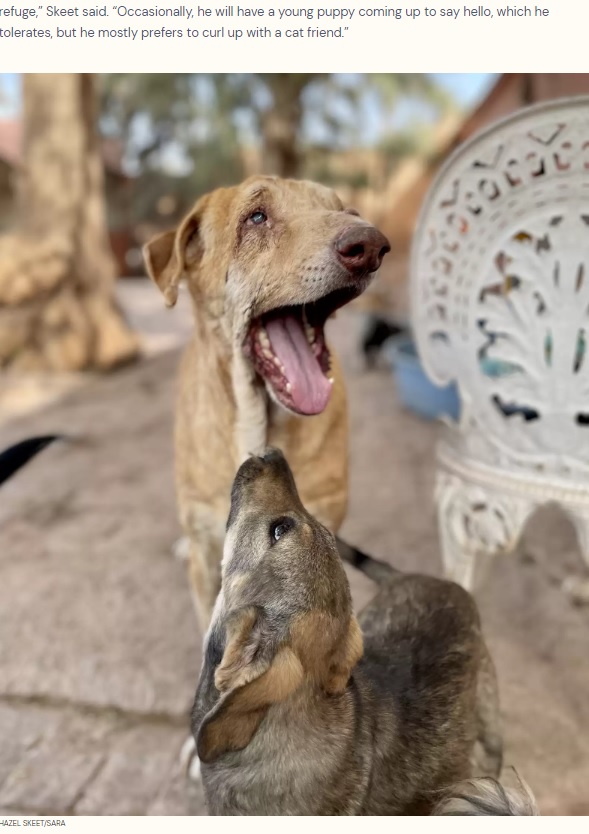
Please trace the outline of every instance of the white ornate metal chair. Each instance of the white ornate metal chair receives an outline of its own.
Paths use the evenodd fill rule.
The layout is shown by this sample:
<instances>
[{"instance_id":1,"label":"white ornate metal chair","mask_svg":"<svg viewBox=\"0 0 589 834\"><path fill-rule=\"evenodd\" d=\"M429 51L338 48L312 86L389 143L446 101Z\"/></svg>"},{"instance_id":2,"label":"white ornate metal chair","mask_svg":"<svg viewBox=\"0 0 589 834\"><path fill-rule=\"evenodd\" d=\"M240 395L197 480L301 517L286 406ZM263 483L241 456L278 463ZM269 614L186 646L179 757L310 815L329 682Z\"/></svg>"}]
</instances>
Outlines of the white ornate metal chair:
<instances>
[{"instance_id":1,"label":"white ornate metal chair","mask_svg":"<svg viewBox=\"0 0 589 834\"><path fill-rule=\"evenodd\" d=\"M426 200L416 231L411 266L412 314L418 349L428 377L441 386L455 381L461 398L460 422L447 428L438 448L437 498L443 559L447 575L471 589L495 553L513 551L527 519L539 505L558 502L574 523L585 560L589 563L589 97L552 102L523 110L491 127L459 148L442 169Z\"/></svg>"}]
</instances>

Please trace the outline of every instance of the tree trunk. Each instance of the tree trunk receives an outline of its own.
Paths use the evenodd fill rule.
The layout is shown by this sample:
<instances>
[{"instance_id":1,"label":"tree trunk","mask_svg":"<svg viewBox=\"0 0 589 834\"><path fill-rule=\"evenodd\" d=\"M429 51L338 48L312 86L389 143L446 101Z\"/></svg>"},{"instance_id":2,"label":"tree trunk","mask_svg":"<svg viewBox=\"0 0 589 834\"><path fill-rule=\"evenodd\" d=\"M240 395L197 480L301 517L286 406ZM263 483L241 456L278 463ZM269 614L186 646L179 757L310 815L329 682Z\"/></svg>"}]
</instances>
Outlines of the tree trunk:
<instances>
[{"instance_id":1,"label":"tree trunk","mask_svg":"<svg viewBox=\"0 0 589 834\"><path fill-rule=\"evenodd\" d=\"M138 354L138 340L128 327L117 305L114 294L116 274L108 239L104 193L103 171L97 127L96 96L93 76L76 74L24 74L24 153L18 188L19 221L15 231L0 238L0 367L17 370L43 370L70 371L86 369L108 369L132 359Z\"/></svg>"},{"instance_id":2,"label":"tree trunk","mask_svg":"<svg viewBox=\"0 0 589 834\"><path fill-rule=\"evenodd\" d=\"M305 75L271 74L267 79L273 100L272 106L262 114L260 124L264 146L264 169L268 173L284 177L295 177L300 174L302 156L299 144L299 135L303 111L301 98L305 88L315 76Z\"/></svg>"}]
</instances>

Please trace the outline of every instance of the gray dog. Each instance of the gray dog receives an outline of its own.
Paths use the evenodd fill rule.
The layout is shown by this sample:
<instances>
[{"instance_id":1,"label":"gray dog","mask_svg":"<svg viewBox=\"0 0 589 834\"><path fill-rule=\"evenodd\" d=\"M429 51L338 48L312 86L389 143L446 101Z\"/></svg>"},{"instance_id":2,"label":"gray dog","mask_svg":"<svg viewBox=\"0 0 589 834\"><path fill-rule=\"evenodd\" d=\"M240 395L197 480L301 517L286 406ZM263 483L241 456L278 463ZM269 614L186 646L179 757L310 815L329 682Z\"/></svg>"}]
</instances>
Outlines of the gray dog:
<instances>
[{"instance_id":1,"label":"gray dog","mask_svg":"<svg viewBox=\"0 0 589 834\"><path fill-rule=\"evenodd\" d=\"M479 618L472 596L455 584L430 577L392 573L357 621L353 613L349 584L332 534L309 514L302 505L289 466L281 453L272 449L262 457L251 457L240 467L233 485L222 569L222 585L208 634L192 719L208 808L213 815L374 815L431 814L445 788L474 775L499 775L502 748L494 670L480 632Z\"/></svg>"}]
</instances>

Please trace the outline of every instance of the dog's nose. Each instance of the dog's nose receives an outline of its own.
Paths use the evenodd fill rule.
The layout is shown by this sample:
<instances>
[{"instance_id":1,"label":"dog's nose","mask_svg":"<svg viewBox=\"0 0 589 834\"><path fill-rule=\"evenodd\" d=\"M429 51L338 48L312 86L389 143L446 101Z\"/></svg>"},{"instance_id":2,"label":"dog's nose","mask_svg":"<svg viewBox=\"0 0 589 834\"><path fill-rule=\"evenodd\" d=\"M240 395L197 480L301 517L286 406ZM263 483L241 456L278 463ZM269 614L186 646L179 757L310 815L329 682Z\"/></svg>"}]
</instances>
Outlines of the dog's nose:
<instances>
[{"instance_id":1,"label":"dog's nose","mask_svg":"<svg viewBox=\"0 0 589 834\"><path fill-rule=\"evenodd\" d=\"M267 464L272 464L281 465L286 462L284 455L281 450L273 447L268 447L265 451L264 455L262 456L262 460Z\"/></svg>"},{"instance_id":2,"label":"dog's nose","mask_svg":"<svg viewBox=\"0 0 589 834\"><path fill-rule=\"evenodd\" d=\"M364 274L374 272L379 268L385 255L389 252L391 247L387 238L373 226L356 225L347 228L336 240L335 247L338 256L342 264L353 274Z\"/></svg>"}]
</instances>

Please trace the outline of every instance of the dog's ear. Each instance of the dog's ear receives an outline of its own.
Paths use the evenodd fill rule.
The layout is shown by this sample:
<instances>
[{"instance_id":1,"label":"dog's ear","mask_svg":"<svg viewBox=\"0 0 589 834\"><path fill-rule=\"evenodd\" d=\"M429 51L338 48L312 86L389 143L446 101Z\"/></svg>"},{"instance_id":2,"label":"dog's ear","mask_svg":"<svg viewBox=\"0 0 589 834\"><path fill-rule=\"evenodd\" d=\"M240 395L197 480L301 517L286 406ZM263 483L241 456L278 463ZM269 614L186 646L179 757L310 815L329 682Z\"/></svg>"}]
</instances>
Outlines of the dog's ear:
<instances>
[{"instance_id":1,"label":"dog's ear","mask_svg":"<svg viewBox=\"0 0 589 834\"><path fill-rule=\"evenodd\" d=\"M300 686L303 679L303 670L300 662L290 647L276 641L262 613L254 608L247 608L233 616L227 626L227 642L223 657L215 673L215 685L222 695L213 709L206 715L199 729L197 740L197 751L201 762L210 763L226 752L242 750L249 744L270 706L285 699Z\"/></svg>"},{"instance_id":2,"label":"dog's ear","mask_svg":"<svg viewBox=\"0 0 589 834\"><path fill-rule=\"evenodd\" d=\"M198 238L199 227L203 204L202 199L182 222L178 228L158 235L151 239L143 248L144 259L148 274L157 285L164 296L166 306L171 307L176 304L178 293L178 287L187 266L196 260L195 256L201 247L193 244Z\"/></svg>"},{"instance_id":3,"label":"dog's ear","mask_svg":"<svg viewBox=\"0 0 589 834\"><path fill-rule=\"evenodd\" d=\"M323 685L326 692L330 694L337 694L344 691L348 683L352 671L363 655L363 639L361 630L356 617L352 614L346 635L339 645L335 655L331 660L326 678Z\"/></svg>"}]
</instances>

